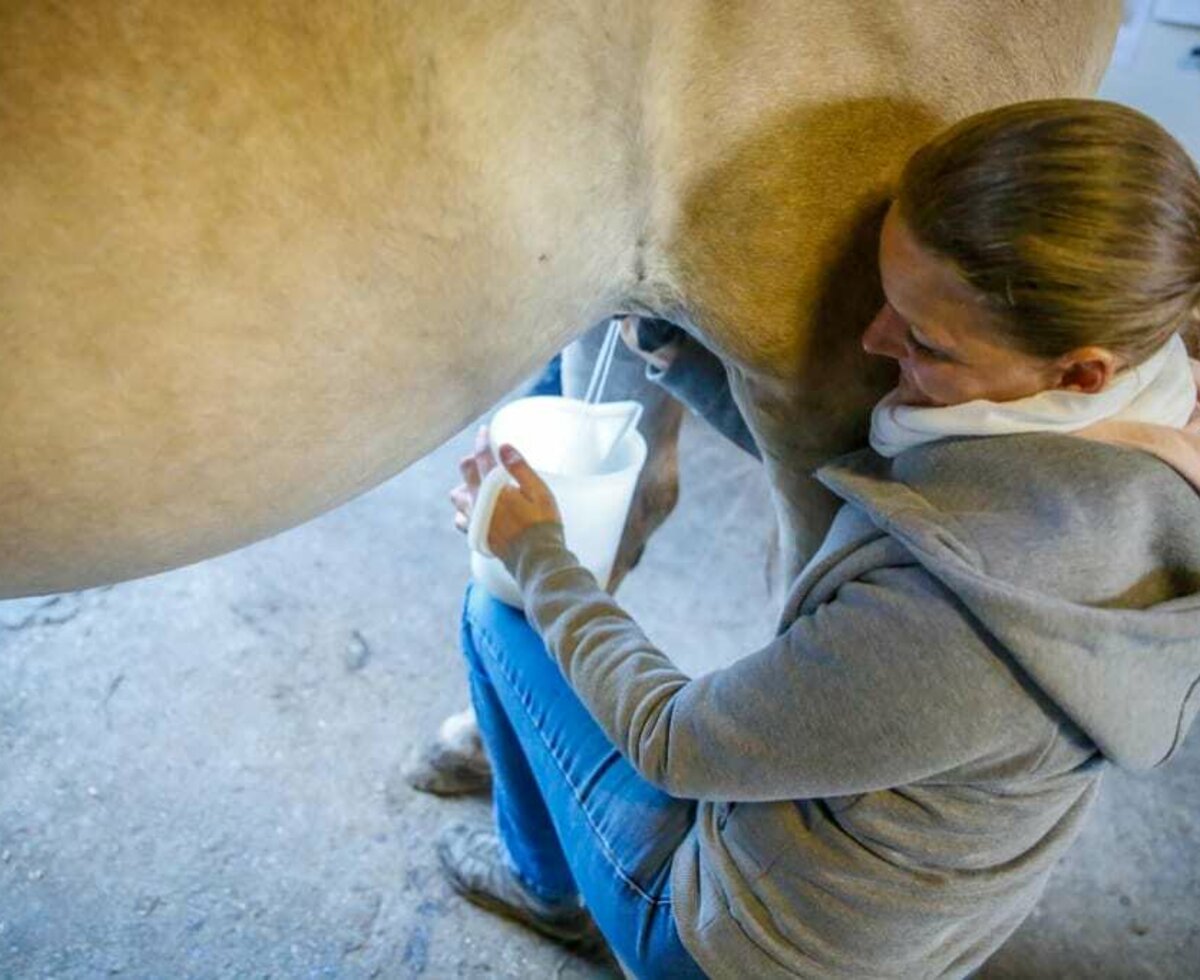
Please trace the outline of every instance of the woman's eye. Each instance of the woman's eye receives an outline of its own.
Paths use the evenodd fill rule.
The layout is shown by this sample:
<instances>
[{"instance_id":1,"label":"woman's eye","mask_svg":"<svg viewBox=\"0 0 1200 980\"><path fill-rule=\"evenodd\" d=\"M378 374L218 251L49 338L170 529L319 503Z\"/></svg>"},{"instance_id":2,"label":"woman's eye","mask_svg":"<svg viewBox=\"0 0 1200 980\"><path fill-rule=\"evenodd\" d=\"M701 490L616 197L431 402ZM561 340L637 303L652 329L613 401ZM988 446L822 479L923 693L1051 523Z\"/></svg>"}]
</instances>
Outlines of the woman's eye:
<instances>
[{"instance_id":1,"label":"woman's eye","mask_svg":"<svg viewBox=\"0 0 1200 980\"><path fill-rule=\"evenodd\" d=\"M929 347L920 342L910 331L908 338L915 350L924 355L934 359L943 360L947 359L946 355L940 351Z\"/></svg>"},{"instance_id":2,"label":"woman's eye","mask_svg":"<svg viewBox=\"0 0 1200 980\"><path fill-rule=\"evenodd\" d=\"M923 344L915 335L910 332L908 335L908 341L915 351L927 354L931 354L935 353L932 349Z\"/></svg>"}]
</instances>

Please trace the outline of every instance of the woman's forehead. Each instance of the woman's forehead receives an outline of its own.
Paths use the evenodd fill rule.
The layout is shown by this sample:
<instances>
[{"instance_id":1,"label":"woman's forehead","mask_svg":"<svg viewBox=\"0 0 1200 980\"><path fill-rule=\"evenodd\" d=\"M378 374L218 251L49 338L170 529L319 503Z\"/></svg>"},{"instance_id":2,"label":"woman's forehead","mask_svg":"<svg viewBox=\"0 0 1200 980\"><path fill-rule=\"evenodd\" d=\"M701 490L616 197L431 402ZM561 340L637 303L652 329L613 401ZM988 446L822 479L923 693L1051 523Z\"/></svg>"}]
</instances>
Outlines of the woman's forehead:
<instances>
[{"instance_id":1,"label":"woman's forehead","mask_svg":"<svg viewBox=\"0 0 1200 980\"><path fill-rule=\"evenodd\" d=\"M910 231L894 204L885 219L880 242L880 270L885 292L890 303L903 317L927 329L950 328L963 325L962 320L976 321L985 312L972 288L961 279L951 263L925 249Z\"/></svg>"}]
</instances>

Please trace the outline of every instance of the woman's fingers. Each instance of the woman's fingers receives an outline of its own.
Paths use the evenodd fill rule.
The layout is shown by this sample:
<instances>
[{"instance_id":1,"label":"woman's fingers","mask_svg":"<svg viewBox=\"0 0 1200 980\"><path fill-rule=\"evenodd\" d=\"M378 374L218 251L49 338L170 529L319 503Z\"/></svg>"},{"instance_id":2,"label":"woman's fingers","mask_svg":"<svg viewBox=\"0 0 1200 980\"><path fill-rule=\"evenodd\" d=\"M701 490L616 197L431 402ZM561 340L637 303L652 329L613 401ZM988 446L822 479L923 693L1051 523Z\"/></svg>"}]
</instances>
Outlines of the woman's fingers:
<instances>
[{"instance_id":1,"label":"woman's fingers","mask_svg":"<svg viewBox=\"0 0 1200 980\"><path fill-rule=\"evenodd\" d=\"M555 498L549 488L514 447L506 444L499 451L505 470L517 483L516 487L509 486L502 488L493 509L488 531L488 543L494 554L500 554L515 541L527 527L544 522L562 522ZM460 531L467 531L483 477L497 465L489 446L487 429L483 426L477 434L474 453L459 460L459 469L464 482L450 490L449 497L455 509L453 524Z\"/></svg>"},{"instance_id":2,"label":"woman's fingers","mask_svg":"<svg viewBox=\"0 0 1200 980\"><path fill-rule=\"evenodd\" d=\"M477 464L474 456L467 456L460 459L458 465L459 471L467 487L477 490L480 485L481 479Z\"/></svg>"},{"instance_id":3,"label":"woman's fingers","mask_svg":"<svg viewBox=\"0 0 1200 980\"><path fill-rule=\"evenodd\" d=\"M637 335L638 318L632 315L621 318L620 333L621 339L631 351L640 355L641 353Z\"/></svg>"},{"instance_id":4,"label":"woman's fingers","mask_svg":"<svg viewBox=\"0 0 1200 980\"><path fill-rule=\"evenodd\" d=\"M467 485L463 484L452 489L449 494L451 502L453 503L457 510L469 514L473 506L475 495L472 488Z\"/></svg>"},{"instance_id":5,"label":"woman's fingers","mask_svg":"<svg viewBox=\"0 0 1200 980\"><path fill-rule=\"evenodd\" d=\"M640 317L629 315L622 318L620 322L620 336L629 349L653 367L661 371L667 370L673 362L679 347L678 337L668 341L651 352L642 348L639 335Z\"/></svg>"},{"instance_id":6,"label":"woman's fingers","mask_svg":"<svg viewBox=\"0 0 1200 980\"><path fill-rule=\"evenodd\" d=\"M475 441L474 458L475 464L480 476L485 476L495 467L496 463L489 444L489 431L487 425L480 427L477 432Z\"/></svg>"},{"instance_id":7,"label":"woman's fingers","mask_svg":"<svg viewBox=\"0 0 1200 980\"><path fill-rule=\"evenodd\" d=\"M541 501L547 499L551 494L548 487L513 446L505 444L499 450L502 463L511 476L515 479L523 495L534 501Z\"/></svg>"},{"instance_id":8,"label":"woman's fingers","mask_svg":"<svg viewBox=\"0 0 1200 980\"><path fill-rule=\"evenodd\" d=\"M452 489L449 494L450 499L455 509L453 520L454 527L458 530L465 533L468 529L475 496L474 490L465 485L461 485Z\"/></svg>"}]
</instances>

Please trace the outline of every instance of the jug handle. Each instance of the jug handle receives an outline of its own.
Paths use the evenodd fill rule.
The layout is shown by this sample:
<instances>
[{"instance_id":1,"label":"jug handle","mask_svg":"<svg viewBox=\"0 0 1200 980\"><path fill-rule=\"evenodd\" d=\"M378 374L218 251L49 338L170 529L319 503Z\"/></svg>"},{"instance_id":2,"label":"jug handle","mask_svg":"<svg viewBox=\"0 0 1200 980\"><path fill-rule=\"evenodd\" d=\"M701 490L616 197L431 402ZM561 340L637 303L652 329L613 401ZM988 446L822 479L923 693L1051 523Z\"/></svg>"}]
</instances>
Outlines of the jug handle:
<instances>
[{"instance_id":1,"label":"jug handle","mask_svg":"<svg viewBox=\"0 0 1200 980\"><path fill-rule=\"evenodd\" d=\"M487 539L494 510L500 494L504 487L513 483L503 466L497 466L486 475L481 483L472 511L467 530L468 545L472 550L485 557L492 558L496 557L487 545Z\"/></svg>"}]
</instances>

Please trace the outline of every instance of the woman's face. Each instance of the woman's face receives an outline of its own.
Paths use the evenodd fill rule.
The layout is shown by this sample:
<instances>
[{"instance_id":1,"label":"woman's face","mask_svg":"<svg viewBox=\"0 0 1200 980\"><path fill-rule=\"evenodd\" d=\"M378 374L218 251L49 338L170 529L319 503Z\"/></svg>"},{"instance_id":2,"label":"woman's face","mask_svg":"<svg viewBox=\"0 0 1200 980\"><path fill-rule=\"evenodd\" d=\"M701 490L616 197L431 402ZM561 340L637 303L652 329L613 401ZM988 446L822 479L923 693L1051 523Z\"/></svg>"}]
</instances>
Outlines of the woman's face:
<instances>
[{"instance_id":1,"label":"woman's face","mask_svg":"<svg viewBox=\"0 0 1200 980\"><path fill-rule=\"evenodd\" d=\"M900 368L899 395L901 403L916 406L948 406L979 399L1010 401L1056 387L1084 388L1069 382L1063 359L1055 360L1033 356L1006 346L987 312L971 289L958 278L949 264L926 250L912 236L894 205L886 217L880 243L880 269L887 302L864 333L862 344L866 352L895 359Z\"/></svg>"}]
</instances>

